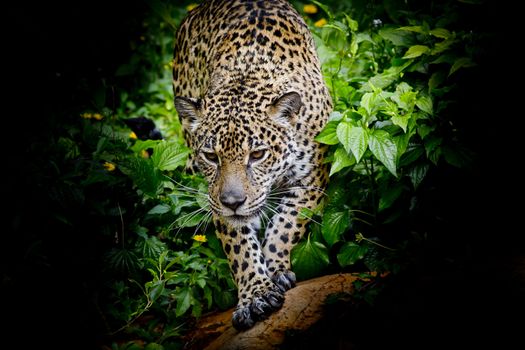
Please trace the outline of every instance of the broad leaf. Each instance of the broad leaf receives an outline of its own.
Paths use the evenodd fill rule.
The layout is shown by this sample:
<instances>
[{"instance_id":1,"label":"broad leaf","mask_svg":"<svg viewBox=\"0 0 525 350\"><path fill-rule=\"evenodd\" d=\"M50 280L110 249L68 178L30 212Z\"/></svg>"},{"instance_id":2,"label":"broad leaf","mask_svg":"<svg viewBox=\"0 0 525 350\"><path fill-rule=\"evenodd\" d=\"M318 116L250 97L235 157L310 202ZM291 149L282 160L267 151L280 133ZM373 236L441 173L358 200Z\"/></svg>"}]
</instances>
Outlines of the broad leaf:
<instances>
[{"instance_id":1,"label":"broad leaf","mask_svg":"<svg viewBox=\"0 0 525 350\"><path fill-rule=\"evenodd\" d=\"M374 91L374 89L383 89L387 87L397 80L404 69L408 67L412 62L412 60L407 60L403 65L399 66L393 66L389 68L384 70L383 72L372 77L362 86L361 90L366 91Z\"/></svg>"},{"instance_id":2,"label":"broad leaf","mask_svg":"<svg viewBox=\"0 0 525 350\"><path fill-rule=\"evenodd\" d=\"M461 68L466 67L471 67L475 65L475 64L470 58L466 57L461 57L456 60L450 69L449 76L451 75Z\"/></svg>"},{"instance_id":3,"label":"broad leaf","mask_svg":"<svg viewBox=\"0 0 525 350\"><path fill-rule=\"evenodd\" d=\"M393 124L398 126L402 128L406 134L408 122L411 116L410 114L401 115L397 113L396 115L392 116L391 120Z\"/></svg>"},{"instance_id":4,"label":"broad leaf","mask_svg":"<svg viewBox=\"0 0 525 350\"><path fill-rule=\"evenodd\" d=\"M393 141L389 133L383 130L374 130L369 136L369 145L370 149L374 155L393 175L397 177L396 168L397 149L396 145Z\"/></svg>"},{"instance_id":5,"label":"broad leaf","mask_svg":"<svg viewBox=\"0 0 525 350\"><path fill-rule=\"evenodd\" d=\"M341 122L337 128L337 136L339 140L342 144L348 153L352 153L356 159L357 164L365 152L368 146L368 132L364 128L359 126L355 126L348 122Z\"/></svg>"},{"instance_id":6,"label":"broad leaf","mask_svg":"<svg viewBox=\"0 0 525 350\"><path fill-rule=\"evenodd\" d=\"M133 180L136 185L142 192L151 197L155 197L159 193L161 189L162 182L164 179L158 168L155 167L150 159L135 157L137 158L133 158L130 164L129 175Z\"/></svg>"},{"instance_id":7,"label":"broad leaf","mask_svg":"<svg viewBox=\"0 0 525 350\"><path fill-rule=\"evenodd\" d=\"M165 281L164 280L160 280L160 281L146 283L146 285L151 300L155 300L163 293L165 285Z\"/></svg>"},{"instance_id":8,"label":"broad leaf","mask_svg":"<svg viewBox=\"0 0 525 350\"><path fill-rule=\"evenodd\" d=\"M394 45L407 47L412 46L415 42L415 36L413 33L406 31L401 31L396 28L381 28L379 31L379 35L383 38L392 42Z\"/></svg>"},{"instance_id":9,"label":"broad leaf","mask_svg":"<svg viewBox=\"0 0 525 350\"><path fill-rule=\"evenodd\" d=\"M135 153L139 153L144 150L151 149L155 147L161 141L157 140L136 140L134 144L131 148Z\"/></svg>"},{"instance_id":10,"label":"broad leaf","mask_svg":"<svg viewBox=\"0 0 525 350\"><path fill-rule=\"evenodd\" d=\"M429 169L429 165L427 164L418 164L409 170L408 175L410 178L411 182L414 187L414 189L417 189L425 177Z\"/></svg>"},{"instance_id":11,"label":"broad leaf","mask_svg":"<svg viewBox=\"0 0 525 350\"><path fill-rule=\"evenodd\" d=\"M341 236L348 228L350 224L350 216L349 211L343 209L342 211L334 210L328 210L323 214L322 223L322 233L323 237L330 247L335 243L339 241Z\"/></svg>"},{"instance_id":12,"label":"broad leaf","mask_svg":"<svg viewBox=\"0 0 525 350\"><path fill-rule=\"evenodd\" d=\"M157 215L164 214L170 211L171 209L172 208L168 205L164 204L159 204L149 210L147 214L152 215Z\"/></svg>"},{"instance_id":13,"label":"broad leaf","mask_svg":"<svg viewBox=\"0 0 525 350\"><path fill-rule=\"evenodd\" d=\"M331 121L326 124L326 125L322 131L315 137L315 141L325 144L332 145L339 143L339 142L336 131L337 127L339 123L338 121Z\"/></svg>"},{"instance_id":14,"label":"broad leaf","mask_svg":"<svg viewBox=\"0 0 525 350\"><path fill-rule=\"evenodd\" d=\"M185 227L194 227L201 223L206 217L207 213L203 213L201 210L197 209L192 212L186 213L182 212L180 216L176 219L175 224L175 226L180 228Z\"/></svg>"},{"instance_id":15,"label":"broad leaf","mask_svg":"<svg viewBox=\"0 0 525 350\"><path fill-rule=\"evenodd\" d=\"M397 28L398 31L406 31L413 32L421 34L426 34L427 32L427 30L422 26L405 26Z\"/></svg>"},{"instance_id":16,"label":"broad leaf","mask_svg":"<svg viewBox=\"0 0 525 350\"><path fill-rule=\"evenodd\" d=\"M444 39L449 39L447 38L451 37L451 32L446 29L442 28L436 28L431 30L430 29L430 34L436 37Z\"/></svg>"},{"instance_id":17,"label":"broad leaf","mask_svg":"<svg viewBox=\"0 0 525 350\"><path fill-rule=\"evenodd\" d=\"M191 291L191 287L183 287L175 294L176 306L176 315L177 317L181 316L190 308L192 299Z\"/></svg>"},{"instance_id":18,"label":"broad leaf","mask_svg":"<svg viewBox=\"0 0 525 350\"><path fill-rule=\"evenodd\" d=\"M375 106L376 94L371 92L368 92L363 95L360 101L360 106L364 108L367 112L369 116L370 115L374 114L375 110Z\"/></svg>"},{"instance_id":19,"label":"broad leaf","mask_svg":"<svg viewBox=\"0 0 525 350\"><path fill-rule=\"evenodd\" d=\"M347 167L354 165L356 161L352 154L350 154L341 146L339 146L334 153L329 176L331 176L334 174Z\"/></svg>"},{"instance_id":20,"label":"broad leaf","mask_svg":"<svg viewBox=\"0 0 525 350\"><path fill-rule=\"evenodd\" d=\"M423 95L419 96L416 102L416 106L423 111L431 115L433 114L433 103L431 97L427 95Z\"/></svg>"},{"instance_id":21,"label":"broad leaf","mask_svg":"<svg viewBox=\"0 0 525 350\"><path fill-rule=\"evenodd\" d=\"M430 51L430 47L423 45L414 45L409 48L403 57L405 59L415 58L425 54Z\"/></svg>"},{"instance_id":22,"label":"broad leaf","mask_svg":"<svg viewBox=\"0 0 525 350\"><path fill-rule=\"evenodd\" d=\"M154 165L159 169L168 171L173 170L179 166L183 166L186 162L187 157L191 151L186 147L177 143L164 141L159 143L154 147L152 156L151 157Z\"/></svg>"},{"instance_id":23,"label":"broad leaf","mask_svg":"<svg viewBox=\"0 0 525 350\"><path fill-rule=\"evenodd\" d=\"M380 212L392 206L393 203L398 199L401 194L403 190L403 186L402 184L398 182L390 186L380 193L379 208L378 207L379 211Z\"/></svg>"},{"instance_id":24,"label":"broad leaf","mask_svg":"<svg viewBox=\"0 0 525 350\"><path fill-rule=\"evenodd\" d=\"M342 246L340 251L337 255L337 259L342 268L354 264L359 260L363 259L368 250L367 246L362 246L357 244L353 242L347 242Z\"/></svg>"},{"instance_id":25,"label":"broad leaf","mask_svg":"<svg viewBox=\"0 0 525 350\"><path fill-rule=\"evenodd\" d=\"M292 253L292 258L291 262L293 267L293 270L296 274L298 279L302 280L318 276L329 263L328 249L319 242L313 242L310 238L305 241L300 243L293 248Z\"/></svg>"}]
</instances>

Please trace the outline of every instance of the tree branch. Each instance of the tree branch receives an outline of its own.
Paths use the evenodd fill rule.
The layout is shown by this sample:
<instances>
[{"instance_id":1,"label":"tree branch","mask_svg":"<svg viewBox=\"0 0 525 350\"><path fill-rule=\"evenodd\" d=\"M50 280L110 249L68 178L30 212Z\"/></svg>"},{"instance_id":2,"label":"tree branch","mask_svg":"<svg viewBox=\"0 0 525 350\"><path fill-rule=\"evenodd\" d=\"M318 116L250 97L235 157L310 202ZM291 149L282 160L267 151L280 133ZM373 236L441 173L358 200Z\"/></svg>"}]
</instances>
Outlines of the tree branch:
<instances>
[{"instance_id":1,"label":"tree branch","mask_svg":"<svg viewBox=\"0 0 525 350\"><path fill-rule=\"evenodd\" d=\"M282 308L263 321L258 322L253 328L240 332L233 328L231 321L232 309L219 313L215 313L201 318L196 325L195 330L188 335L185 349L191 350L198 349L212 350L275 349L284 342L287 331L291 330L298 331L306 330L323 317L323 307L327 297L334 294L345 293L351 293L353 289L353 282L361 278L351 274L333 274L301 282L294 288L286 292L286 299Z\"/></svg>"}]
</instances>

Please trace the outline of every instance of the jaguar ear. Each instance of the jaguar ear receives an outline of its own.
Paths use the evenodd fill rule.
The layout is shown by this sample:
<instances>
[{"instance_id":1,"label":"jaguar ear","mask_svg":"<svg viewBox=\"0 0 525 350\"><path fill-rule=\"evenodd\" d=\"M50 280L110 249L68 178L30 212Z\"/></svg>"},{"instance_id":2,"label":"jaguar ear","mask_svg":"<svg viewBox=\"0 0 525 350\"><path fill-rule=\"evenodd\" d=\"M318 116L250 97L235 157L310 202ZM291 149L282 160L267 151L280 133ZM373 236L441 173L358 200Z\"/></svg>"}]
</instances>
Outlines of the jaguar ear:
<instances>
[{"instance_id":1,"label":"jaguar ear","mask_svg":"<svg viewBox=\"0 0 525 350\"><path fill-rule=\"evenodd\" d=\"M295 125L296 120L299 112L303 104L300 95L296 92L291 91L282 95L274 101L272 103L269 107L269 115L280 124L289 125Z\"/></svg>"},{"instance_id":2,"label":"jaguar ear","mask_svg":"<svg viewBox=\"0 0 525 350\"><path fill-rule=\"evenodd\" d=\"M174 101L175 107L179 116L183 129L189 132L193 132L197 127L199 123L200 119L202 103L200 99L181 97L176 97Z\"/></svg>"}]
</instances>

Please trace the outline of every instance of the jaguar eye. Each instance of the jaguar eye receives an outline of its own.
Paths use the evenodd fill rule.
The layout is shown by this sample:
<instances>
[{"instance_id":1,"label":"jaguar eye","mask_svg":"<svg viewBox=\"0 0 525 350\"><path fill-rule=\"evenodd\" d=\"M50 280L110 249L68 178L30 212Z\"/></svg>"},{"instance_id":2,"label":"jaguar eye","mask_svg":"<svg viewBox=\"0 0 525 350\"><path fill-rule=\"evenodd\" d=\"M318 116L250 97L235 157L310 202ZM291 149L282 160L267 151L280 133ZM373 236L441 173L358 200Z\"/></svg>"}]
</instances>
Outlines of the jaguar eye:
<instances>
[{"instance_id":1,"label":"jaguar eye","mask_svg":"<svg viewBox=\"0 0 525 350\"><path fill-rule=\"evenodd\" d=\"M265 150L255 150L257 151L253 151L250 155L250 162L256 161L261 159L263 158L265 154Z\"/></svg>"},{"instance_id":2,"label":"jaguar eye","mask_svg":"<svg viewBox=\"0 0 525 350\"><path fill-rule=\"evenodd\" d=\"M215 164L218 163L219 159L218 155L216 153L212 152L202 152L203 157L210 162L215 163Z\"/></svg>"}]
</instances>

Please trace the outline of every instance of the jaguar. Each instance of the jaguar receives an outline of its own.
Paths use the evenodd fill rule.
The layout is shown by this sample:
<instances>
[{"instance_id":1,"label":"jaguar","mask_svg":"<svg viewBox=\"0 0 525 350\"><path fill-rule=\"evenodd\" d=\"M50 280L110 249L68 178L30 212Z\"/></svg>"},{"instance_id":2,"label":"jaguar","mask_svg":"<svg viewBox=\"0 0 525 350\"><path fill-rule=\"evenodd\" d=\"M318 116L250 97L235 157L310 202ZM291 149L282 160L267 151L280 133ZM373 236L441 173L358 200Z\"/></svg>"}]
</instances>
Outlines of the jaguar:
<instances>
[{"instance_id":1,"label":"jaguar","mask_svg":"<svg viewBox=\"0 0 525 350\"><path fill-rule=\"evenodd\" d=\"M323 78L314 40L305 21L291 4L283 0L252 1L248 0L209 0L191 10L176 31L173 61L173 84L174 102L186 142L193 152L188 161L188 169L201 172L209 183L208 200L217 234L228 260L238 291L238 303L232 316L232 324L237 330L249 329L258 321L266 318L283 304L286 291L295 285L296 277L291 268L290 252L305 233L310 218L301 211L305 208L312 210L321 203L328 180L325 146L313 140L326 124L332 109L331 97Z\"/></svg>"}]
</instances>

